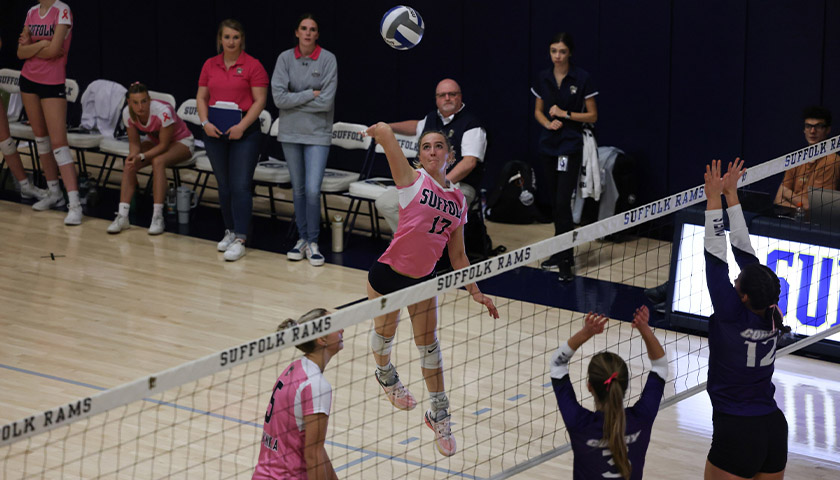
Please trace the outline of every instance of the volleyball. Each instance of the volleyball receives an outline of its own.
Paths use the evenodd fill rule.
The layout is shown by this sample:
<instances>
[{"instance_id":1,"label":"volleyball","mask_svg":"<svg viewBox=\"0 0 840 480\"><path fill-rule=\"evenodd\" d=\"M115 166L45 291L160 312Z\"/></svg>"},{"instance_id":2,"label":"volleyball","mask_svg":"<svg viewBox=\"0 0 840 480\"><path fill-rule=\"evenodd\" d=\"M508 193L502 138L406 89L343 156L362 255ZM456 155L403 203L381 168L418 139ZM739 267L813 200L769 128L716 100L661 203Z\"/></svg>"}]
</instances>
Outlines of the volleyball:
<instances>
[{"instance_id":1,"label":"volleyball","mask_svg":"<svg viewBox=\"0 0 840 480\"><path fill-rule=\"evenodd\" d=\"M424 31L424 25L421 17L418 12L409 7L400 5L392 8L386 12L381 21L380 26L380 32L385 42L394 49L403 50L407 50L416 46L421 41Z\"/></svg>"}]
</instances>

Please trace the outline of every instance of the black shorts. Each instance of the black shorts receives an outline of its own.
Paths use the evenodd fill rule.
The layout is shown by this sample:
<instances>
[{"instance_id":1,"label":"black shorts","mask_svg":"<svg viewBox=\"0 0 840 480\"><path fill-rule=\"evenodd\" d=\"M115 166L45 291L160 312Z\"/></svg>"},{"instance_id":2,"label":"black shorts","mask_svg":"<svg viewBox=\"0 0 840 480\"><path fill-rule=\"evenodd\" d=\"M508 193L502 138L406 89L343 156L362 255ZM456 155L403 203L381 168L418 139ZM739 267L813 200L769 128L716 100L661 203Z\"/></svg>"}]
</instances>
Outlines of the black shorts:
<instances>
[{"instance_id":1,"label":"black shorts","mask_svg":"<svg viewBox=\"0 0 840 480\"><path fill-rule=\"evenodd\" d=\"M395 271L387 264L376 261L370 268L368 276L368 280L370 284L376 292L385 295L418 284L435 277L436 273L434 271L430 274L422 278L417 279L403 275Z\"/></svg>"},{"instance_id":2,"label":"black shorts","mask_svg":"<svg viewBox=\"0 0 840 480\"><path fill-rule=\"evenodd\" d=\"M713 435L712 444L708 457L709 462L728 473L751 479L759 473L776 473L785 469L787 457L788 424L781 409L770 414L762 416L743 416L731 415L718 412L713 412Z\"/></svg>"},{"instance_id":3,"label":"black shorts","mask_svg":"<svg viewBox=\"0 0 840 480\"><path fill-rule=\"evenodd\" d=\"M47 98L66 98L66 89L65 84L53 85L42 84L29 80L22 76L19 77L19 88L22 93L34 94L42 99Z\"/></svg>"}]
</instances>

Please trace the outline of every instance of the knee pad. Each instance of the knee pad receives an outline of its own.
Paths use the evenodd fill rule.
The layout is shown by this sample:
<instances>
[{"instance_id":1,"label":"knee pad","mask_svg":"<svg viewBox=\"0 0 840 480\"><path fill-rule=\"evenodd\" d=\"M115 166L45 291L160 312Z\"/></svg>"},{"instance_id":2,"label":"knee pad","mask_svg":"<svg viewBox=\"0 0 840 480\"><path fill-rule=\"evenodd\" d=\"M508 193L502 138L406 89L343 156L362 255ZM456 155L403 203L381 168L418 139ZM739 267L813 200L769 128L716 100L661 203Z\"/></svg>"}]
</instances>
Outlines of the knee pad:
<instances>
[{"instance_id":1,"label":"knee pad","mask_svg":"<svg viewBox=\"0 0 840 480\"><path fill-rule=\"evenodd\" d=\"M437 369L442 368L443 364L442 359L442 354L438 339L432 345L416 346L420 354L420 359L421 367L427 369Z\"/></svg>"},{"instance_id":2,"label":"knee pad","mask_svg":"<svg viewBox=\"0 0 840 480\"><path fill-rule=\"evenodd\" d=\"M394 337L387 338L378 334L373 328L371 332L370 345L372 350L375 354L384 356L390 354L392 348Z\"/></svg>"},{"instance_id":3,"label":"knee pad","mask_svg":"<svg viewBox=\"0 0 840 480\"><path fill-rule=\"evenodd\" d=\"M50 137L35 137L36 150L39 155L50 153L52 150L50 141Z\"/></svg>"},{"instance_id":4,"label":"knee pad","mask_svg":"<svg viewBox=\"0 0 840 480\"><path fill-rule=\"evenodd\" d=\"M73 163L73 159L68 146L63 146L54 150L53 152L57 165L60 166L71 164Z\"/></svg>"},{"instance_id":5,"label":"knee pad","mask_svg":"<svg viewBox=\"0 0 840 480\"><path fill-rule=\"evenodd\" d=\"M10 137L5 140L0 141L0 151L4 156L8 156L17 153L16 142Z\"/></svg>"}]
</instances>

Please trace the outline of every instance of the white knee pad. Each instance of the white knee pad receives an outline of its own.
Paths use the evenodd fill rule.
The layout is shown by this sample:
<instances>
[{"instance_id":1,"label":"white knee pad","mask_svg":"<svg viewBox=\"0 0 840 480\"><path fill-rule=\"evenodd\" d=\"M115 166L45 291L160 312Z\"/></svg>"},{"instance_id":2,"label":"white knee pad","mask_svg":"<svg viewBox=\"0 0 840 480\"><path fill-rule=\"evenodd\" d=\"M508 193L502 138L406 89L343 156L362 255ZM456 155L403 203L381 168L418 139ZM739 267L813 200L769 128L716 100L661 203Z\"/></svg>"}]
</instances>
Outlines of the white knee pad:
<instances>
[{"instance_id":1,"label":"white knee pad","mask_svg":"<svg viewBox=\"0 0 840 480\"><path fill-rule=\"evenodd\" d=\"M73 159L68 146L63 146L53 150L53 152L57 165L60 166L71 164L73 163Z\"/></svg>"},{"instance_id":2,"label":"white knee pad","mask_svg":"<svg viewBox=\"0 0 840 480\"><path fill-rule=\"evenodd\" d=\"M8 156L17 153L16 142L10 137L5 140L0 141L0 151L4 156Z\"/></svg>"},{"instance_id":3,"label":"white knee pad","mask_svg":"<svg viewBox=\"0 0 840 480\"><path fill-rule=\"evenodd\" d=\"M387 338L378 334L373 328L371 334L370 341L370 345L372 350L375 354L384 356L390 354L392 348L394 337Z\"/></svg>"},{"instance_id":4,"label":"white knee pad","mask_svg":"<svg viewBox=\"0 0 840 480\"><path fill-rule=\"evenodd\" d=\"M51 145L49 137L35 137L36 148L37 154L46 154L52 151Z\"/></svg>"},{"instance_id":5,"label":"white knee pad","mask_svg":"<svg viewBox=\"0 0 840 480\"><path fill-rule=\"evenodd\" d=\"M438 369L442 367L443 363L442 358L442 354L438 339L433 344L424 346L416 346L420 354L420 359L421 367L427 369Z\"/></svg>"}]
</instances>

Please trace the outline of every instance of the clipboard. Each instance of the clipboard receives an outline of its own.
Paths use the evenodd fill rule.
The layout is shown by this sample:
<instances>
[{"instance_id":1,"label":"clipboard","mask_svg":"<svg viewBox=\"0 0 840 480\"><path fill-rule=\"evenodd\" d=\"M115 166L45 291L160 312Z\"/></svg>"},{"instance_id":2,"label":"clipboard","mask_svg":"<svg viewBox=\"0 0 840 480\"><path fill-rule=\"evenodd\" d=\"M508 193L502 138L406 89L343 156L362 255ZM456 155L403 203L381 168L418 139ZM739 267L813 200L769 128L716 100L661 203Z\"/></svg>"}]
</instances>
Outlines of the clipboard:
<instances>
[{"instance_id":1,"label":"clipboard","mask_svg":"<svg viewBox=\"0 0 840 480\"><path fill-rule=\"evenodd\" d=\"M208 112L208 121L214 125L223 133L227 132L231 127L237 125L242 119L243 115L237 104L230 102L218 102L214 105L209 107Z\"/></svg>"}]
</instances>

